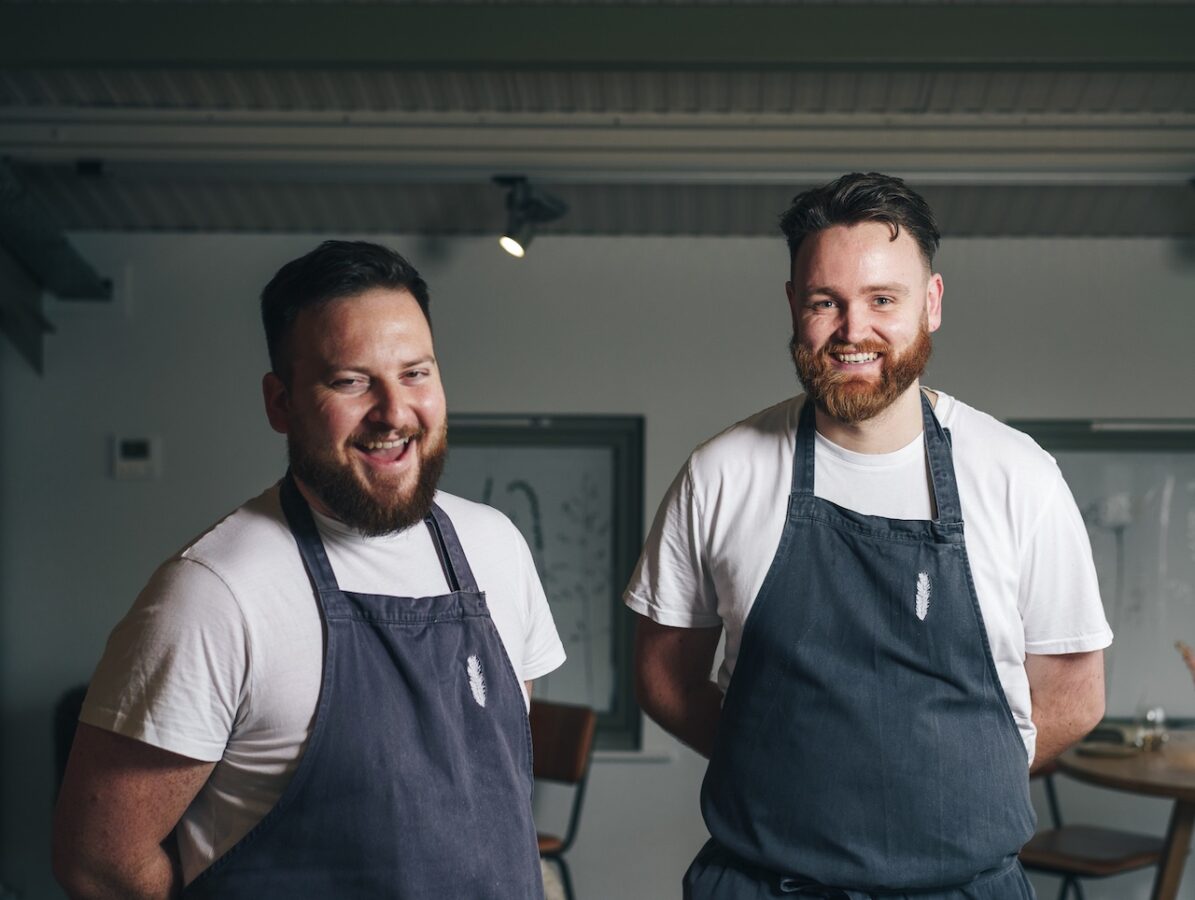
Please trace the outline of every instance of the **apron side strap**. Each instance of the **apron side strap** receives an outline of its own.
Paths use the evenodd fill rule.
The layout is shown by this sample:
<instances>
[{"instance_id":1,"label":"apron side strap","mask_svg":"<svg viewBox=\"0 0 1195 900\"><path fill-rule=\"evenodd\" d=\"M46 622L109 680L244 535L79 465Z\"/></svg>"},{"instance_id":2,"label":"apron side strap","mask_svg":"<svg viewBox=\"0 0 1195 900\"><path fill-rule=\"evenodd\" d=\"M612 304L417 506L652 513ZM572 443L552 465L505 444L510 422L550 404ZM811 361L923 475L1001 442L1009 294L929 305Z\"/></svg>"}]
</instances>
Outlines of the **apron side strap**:
<instances>
[{"instance_id":1,"label":"apron side strap","mask_svg":"<svg viewBox=\"0 0 1195 900\"><path fill-rule=\"evenodd\" d=\"M452 522L444 511L435 503L424 520L431 533L441 565L450 588L453 592L462 591L479 593L479 589Z\"/></svg>"},{"instance_id":2,"label":"apron side strap","mask_svg":"<svg viewBox=\"0 0 1195 900\"><path fill-rule=\"evenodd\" d=\"M289 469L281 483L280 492L281 505L307 571L319 594L340 590L309 506L298 489Z\"/></svg>"}]
</instances>

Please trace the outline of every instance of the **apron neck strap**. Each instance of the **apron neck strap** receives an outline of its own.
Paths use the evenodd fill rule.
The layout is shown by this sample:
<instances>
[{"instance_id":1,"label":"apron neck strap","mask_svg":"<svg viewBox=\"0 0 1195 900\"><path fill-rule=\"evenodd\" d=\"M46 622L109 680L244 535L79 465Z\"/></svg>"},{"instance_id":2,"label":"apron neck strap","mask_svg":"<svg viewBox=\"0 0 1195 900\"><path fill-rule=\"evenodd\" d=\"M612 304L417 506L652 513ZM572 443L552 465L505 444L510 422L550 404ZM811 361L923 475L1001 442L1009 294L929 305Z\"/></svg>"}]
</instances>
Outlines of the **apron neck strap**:
<instances>
[{"instance_id":1,"label":"apron neck strap","mask_svg":"<svg viewBox=\"0 0 1195 900\"><path fill-rule=\"evenodd\" d=\"M937 512L937 521L942 524L958 524L962 522L961 508L952 456L952 447L949 431L943 427L937 418L926 392L921 390L921 401L924 435L932 490Z\"/></svg>"},{"instance_id":2,"label":"apron neck strap","mask_svg":"<svg viewBox=\"0 0 1195 900\"><path fill-rule=\"evenodd\" d=\"M288 470L280 486L280 499L282 508L308 573L319 593L336 592L339 588L309 506L295 483L292 473Z\"/></svg>"},{"instance_id":3,"label":"apron neck strap","mask_svg":"<svg viewBox=\"0 0 1195 900\"><path fill-rule=\"evenodd\" d=\"M297 487L292 473L288 470L280 486L281 505L308 573L320 593L336 592L340 590L309 505ZM428 529L450 591L478 592L477 585L451 521L439 507L434 504L423 522Z\"/></svg>"},{"instance_id":4,"label":"apron neck strap","mask_svg":"<svg viewBox=\"0 0 1195 900\"><path fill-rule=\"evenodd\" d=\"M954 470L949 432L941 426L924 391L920 394L924 433L931 488L937 512L936 520L944 525L962 522L961 510ZM814 402L806 395L800 412L793 458L792 493L814 497L815 471L815 446L816 424Z\"/></svg>"},{"instance_id":5,"label":"apron neck strap","mask_svg":"<svg viewBox=\"0 0 1195 900\"><path fill-rule=\"evenodd\" d=\"M432 534L433 540L446 578L452 591L479 593L479 589L452 522L444 511L437 505L433 503L430 513L424 520Z\"/></svg>"},{"instance_id":6,"label":"apron neck strap","mask_svg":"<svg viewBox=\"0 0 1195 900\"><path fill-rule=\"evenodd\" d=\"M814 401L806 394L802 406L797 429L795 450L793 456L792 493L813 497L814 493L814 469L816 422Z\"/></svg>"}]
</instances>

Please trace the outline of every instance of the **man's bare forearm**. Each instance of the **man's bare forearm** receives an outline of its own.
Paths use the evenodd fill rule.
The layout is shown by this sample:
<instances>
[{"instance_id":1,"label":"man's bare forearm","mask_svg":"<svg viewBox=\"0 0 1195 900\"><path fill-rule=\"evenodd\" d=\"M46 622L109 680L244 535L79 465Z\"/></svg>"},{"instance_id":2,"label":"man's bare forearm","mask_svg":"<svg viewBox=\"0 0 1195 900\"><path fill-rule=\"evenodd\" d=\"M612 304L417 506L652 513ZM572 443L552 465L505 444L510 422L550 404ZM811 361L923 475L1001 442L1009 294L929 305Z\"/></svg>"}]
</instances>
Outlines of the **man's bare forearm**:
<instances>
[{"instance_id":1,"label":"man's bare forearm","mask_svg":"<svg viewBox=\"0 0 1195 900\"><path fill-rule=\"evenodd\" d=\"M56 854L54 869L55 876L71 900L171 900L180 896L182 887L181 871L173 838L167 844L144 859L130 860L103 859L99 860L59 859Z\"/></svg>"},{"instance_id":2,"label":"man's bare forearm","mask_svg":"<svg viewBox=\"0 0 1195 900\"><path fill-rule=\"evenodd\" d=\"M707 758L712 752L721 711L722 693L711 679L712 664L721 633L721 627L686 628L661 625L641 616L637 628L635 655L636 698L643 711L668 732Z\"/></svg>"},{"instance_id":3,"label":"man's bare forearm","mask_svg":"<svg viewBox=\"0 0 1195 900\"><path fill-rule=\"evenodd\" d=\"M166 900L181 894L182 882L175 832L177 823L214 768L214 763L194 760L80 721L55 811L52 859L54 876L73 900Z\"/></svg>"},{"instance_id":4,"label":"man's bare forearm","mask_svg":"<svg viewBox=\"0 0 1195 900\"><path fill-rule=\"evenodd\" d=\"M668 732L706 758L712 754L720 717L723 695L715 683L711 681L692 688L663 702L661 697L640 701L648 715Z\"/></svg>"},{"instance_id":5,"label":"man's bare forearm","mask_svg":"<svg viewBox=\"0 0 1195 900\"><path fill-rule=\"evenodd\" d=\"M1036 772L1090 732L1104 715L1104 696L1102 651L1046 657L1031 655L1026 658L1026 672L1030 682L1033 720L1037 731L1036 748L1031 770Z\"/></svg>"}]
</instances>

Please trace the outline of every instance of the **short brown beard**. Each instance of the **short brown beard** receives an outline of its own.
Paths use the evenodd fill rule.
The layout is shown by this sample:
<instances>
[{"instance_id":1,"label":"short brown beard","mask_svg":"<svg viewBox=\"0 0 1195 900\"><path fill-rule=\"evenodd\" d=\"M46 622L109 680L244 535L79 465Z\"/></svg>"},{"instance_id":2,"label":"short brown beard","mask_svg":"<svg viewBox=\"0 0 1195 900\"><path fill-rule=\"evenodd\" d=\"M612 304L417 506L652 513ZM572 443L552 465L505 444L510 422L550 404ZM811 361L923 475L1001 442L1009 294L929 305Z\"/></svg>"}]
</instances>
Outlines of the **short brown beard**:
<instances>
[{"instance_id":1,"label":"short brown beard","mask_svg":"<svg viewBox=\"0 0 1195 900\"><path fill-rule=\"evenodd\" d=\"M398 496L379 498L372 495L355 471L329 454L308 448L298 435L287 436L288 455L292 472L310 488L337 519L369 538L401 532L423 520L431 509L437 485L446 461L447 448L445 431L441 431L432 437L434 443L410 448L411 452L422 449L419 477L414 490L408 498ZM428 437L428 432L422 430L410 436L412 441L420 442Z\"/></svg>"},{"instance_id":2,"label":"short brown beard","mask_svg":"<svg viewBox=\"0 0 1195 900\"><path fill-rule=\"evenodd\" d=\"M873 418L886 409L916 381L924 371L932 352L932 340L927 324L923 322L912 345L897 357L891 356L891 346L881 341L866 341L855 344L828 344L816 352L800 345L795 334L790 341L790 351L796 365L798 377L808 396L827 414L846 424L855 424ZM878 381L854 377L850 374L832 369L829 355L843 352L882 353L882 366Z\"/></svg>"}]
</instances>

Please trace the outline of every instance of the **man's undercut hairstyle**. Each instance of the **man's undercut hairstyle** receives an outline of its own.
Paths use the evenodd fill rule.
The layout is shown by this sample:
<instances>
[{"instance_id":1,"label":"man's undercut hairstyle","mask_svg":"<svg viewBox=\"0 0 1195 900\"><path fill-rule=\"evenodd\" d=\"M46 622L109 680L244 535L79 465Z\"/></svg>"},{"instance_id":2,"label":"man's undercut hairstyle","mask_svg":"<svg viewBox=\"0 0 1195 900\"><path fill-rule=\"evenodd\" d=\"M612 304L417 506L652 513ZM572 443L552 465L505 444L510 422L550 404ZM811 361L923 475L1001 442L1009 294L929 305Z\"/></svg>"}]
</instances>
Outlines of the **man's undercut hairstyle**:
<instances>
[{"instance_id":1,"label":"man's undercut hairstyle","mask_svg":"<svg viewBox=\"0 0 1195 900\"><path fill-rule=\"evenodd\" d=\"M311 252L284 265L273 277L261 293L261 312L272 371L285 381L289 381L290 363L285 345L297 316L303 309L317 307L337 299L354 296L376 288L408 291L417 302L430 328L429 295L427 284L412 265L397 252L377 244L360 241L329 240L324 242Z\"/></svg>"},{"instance_id":2,"label":"man's undercut hairstyle","mask_svg":"<svg viewBox=\"0 0 1195 900\"><path fill-rule=\"evenodd\" d=\"M808 235L839 225L851 226L868 221L887 223L892 231L892 240L896 240L901 228L905 228L916 242L928 267L932 268L933 259L940 242L940 234L931 209L924 199L899 178L874 172L846 174L826 185L803 192L794 197L791 207L780 217L780 227L786 238L790 253L790 267L794 261L802 241Z\"/></svg>"}]
</instances>

